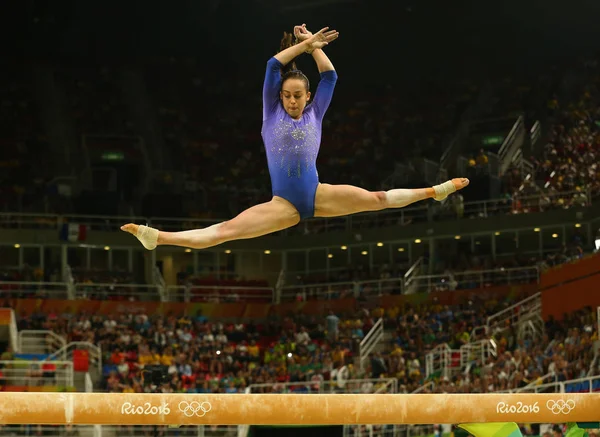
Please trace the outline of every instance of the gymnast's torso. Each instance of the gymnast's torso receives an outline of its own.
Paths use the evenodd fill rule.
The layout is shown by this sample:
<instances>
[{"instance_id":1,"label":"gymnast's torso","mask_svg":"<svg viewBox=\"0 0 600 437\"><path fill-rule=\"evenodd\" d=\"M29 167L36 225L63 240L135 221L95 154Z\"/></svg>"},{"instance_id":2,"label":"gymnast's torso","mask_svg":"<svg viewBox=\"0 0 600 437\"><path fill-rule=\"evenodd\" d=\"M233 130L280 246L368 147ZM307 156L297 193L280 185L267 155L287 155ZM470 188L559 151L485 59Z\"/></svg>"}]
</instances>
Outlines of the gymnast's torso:
<instances>
[{"instance_id":1,"label":"gymnast's torso","mask_svg":"<svg viewBox=\"0 0 600 437\"><path fill-rule=\"evenodd\" d=\"M279 99L281 85L280 64L274 57L268 61L263 94L263 113L262 136L265 147L272 186L273 195L280 196L294 204L303 218L311 216L314 205L314 195L319 182L316 162L320 147L323 116L327 109L331 100L337 76L334 70L322 73L313 102L308 104L298 120L293 119L284 109Z\"/></svg>"},{"instance_id":2,"label":"gymnast's torso","mask_svg":"<svg viewBox=\"0 0 600 437\"><path fill-rule=\"evenodd\" d=\"M295 120L288 115L280 104L271 118L263 121L262 135L266 150L269 171L274 191L289 184L294 185L311 182L318 182L318 176L316 162L320 147L321 133L321 121L317 119L312 104L307 107L299 120Z\"/></svg>"}]
</instances>

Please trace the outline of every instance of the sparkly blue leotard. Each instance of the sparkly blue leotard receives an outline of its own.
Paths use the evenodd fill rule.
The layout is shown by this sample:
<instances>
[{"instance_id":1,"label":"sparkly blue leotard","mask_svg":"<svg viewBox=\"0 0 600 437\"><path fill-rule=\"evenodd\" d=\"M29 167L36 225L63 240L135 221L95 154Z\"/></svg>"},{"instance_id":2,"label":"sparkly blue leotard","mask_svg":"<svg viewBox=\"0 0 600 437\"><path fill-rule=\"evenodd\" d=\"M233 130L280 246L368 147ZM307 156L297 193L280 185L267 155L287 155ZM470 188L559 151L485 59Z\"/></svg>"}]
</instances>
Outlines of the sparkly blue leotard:
<instances>
[{"instance_id":1,"label":"sparkly blue leotard","mask_svg":"<svg viewBox=\"0 0 600 437\"><path fill-rule=\"evenodd\" d=\"M319 182L316 161L320 147L322 120L332 98L337 76L334 70L321 73L321 77L314 99L305 109L300 120L295 120L286 113L280 101L281 78L280 71L282 65L276 58L271 58L267 64L263 93L263 116L262 135L266 151L272 186L272 193L287 200L295 206L302 218L314 217L315 194Z\"/></svg>"}]
</instances>

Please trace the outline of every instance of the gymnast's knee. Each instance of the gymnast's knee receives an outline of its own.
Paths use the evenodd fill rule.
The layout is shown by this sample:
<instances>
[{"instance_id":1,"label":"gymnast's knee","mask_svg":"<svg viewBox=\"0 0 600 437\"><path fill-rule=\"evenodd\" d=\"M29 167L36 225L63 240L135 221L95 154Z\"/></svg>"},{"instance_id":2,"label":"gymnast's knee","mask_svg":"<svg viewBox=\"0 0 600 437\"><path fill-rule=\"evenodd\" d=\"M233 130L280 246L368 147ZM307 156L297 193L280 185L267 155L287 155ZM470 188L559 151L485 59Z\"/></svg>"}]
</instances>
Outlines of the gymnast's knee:
<instances>
[{"instance_id":1,"label":"gymnast's knee","mask_svg":"<svg viewBox=\"0 0 600 437\"><path fill-rule=\"evenodd\" d=\"M383 191L379 191L375 192L371 192L371 193L373 197L373 211L377 211L385 209L389 207L388 202L388 200L385 192Z\"/></svg>"},{"instance_id":2,"label":"gymnast's knee","mask_svg":"<svg viewBox=\"0 0 600 437\"><path fill-rule=\"evenodd\" d=\"M235 229L235 225L230 222L232 221L228 220L222 222L215 226L214 237L218 244L219 244L239 238L239 230Z\"/></svg>"}]
</instances>

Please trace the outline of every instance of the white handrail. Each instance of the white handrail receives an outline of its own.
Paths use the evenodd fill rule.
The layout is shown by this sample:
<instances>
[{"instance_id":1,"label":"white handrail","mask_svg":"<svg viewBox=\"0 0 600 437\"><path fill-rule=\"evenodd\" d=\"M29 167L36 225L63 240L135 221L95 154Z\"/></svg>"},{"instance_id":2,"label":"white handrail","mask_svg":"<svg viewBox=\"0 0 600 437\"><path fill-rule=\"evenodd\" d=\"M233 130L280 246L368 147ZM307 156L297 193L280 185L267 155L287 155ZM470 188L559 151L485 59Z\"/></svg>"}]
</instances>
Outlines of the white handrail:
<instances>
[{"instance_id":1,"label":"white handrail","mask_svg":"<svg viewBox=\"0 0 600 437\"><path fill-rule=\"evenodd\" d=\"M72 270L69 264L65 264L63 271L63 281L66 283L67 287L68 298L70 299L74 299L75 297L75 282L72 274Z\"/></svg>"},{"instance_id":2,"label":"white handrail","mask_svg":"<svg viewBox=\"0 0 600 437\"><path fill-rule=\"evenodd\" d=\"M412 392L412 394L416 394L424 391L428 388L430 387L435 388L435 382L433 381L429 381Z\"/></svg>"},{"instance_id":3,"label":"white handrail","mask_svg":"<svg viewBox=\"0 0 600 437\"><path fill-rule=\"evenodd\" d=\"M371 338L375 336L376 332L379 328L383 329L383 318L380 318L373 326L369 331L365 337L361 340L360 344L360 348L366 347L367 343L371 342Z\"/></svg>"},{"instance_id":4,"label":"white handrail","mask_svg":"<svg viewBox=\"0 0 600 437\"><path fill-rule=\"evenodd\" d=\"M30 336L34 336L38 339L42 338L44 342L48 336L59 345L57 349L59 349L65 345L66 341L63 337L58 335L54 332L49 330L23 330L19 332L19 346L22 354L23 352L23 347L26 343L26 339Z\"/></svg>"},{"instance_id":5,"label":"white handrail","mask_svg":"<svg viewBox=\"0 0 600 437\"><path fill-rule=\"evenodd\" d=\"M93 382L89 372L86 372L85 375L84 383L85 385L85 392L90 393L94 391L93 388Z\"/></svg>"},{"instance_id":6,"label":"white handrail","mask_svg":"<svg viewBox=\"0 0 600 437\"><path fill-rule=\"evenodd\" d=\"M68 359L71 353L76 349L86 349L90 354L90 358L92 361L96 361L98 373L101 374L102 372L102 352L100 347L90 342L85 342L77 341L75 342L71 342L65 345L61 348L52 354L47 357L44 361L50 361L55 359L59 357L63 357L63 359Z\"/></svg>"},{"instance_id":7,"label":"white handrail","mask_svg":"<svg viewBox=\"0 0 600 437\"><path fill-rule=\"evenodd\" d=\"M17 326L15 314L13 309L10 309L10 327L9 325L10 333L10 341L12 350L16 353L19 353L21 349L20 346L18 336L18 326Z\"/></svg>"},{"instance_id":8,"label":"white handrail","mask_svg":"<svg viewBox=\"0 0 600 437\"><path fill-rule=\"evenodd\" d=\"M274 299L275 292L273 288L269 287L243 286L205 285L193 285L189 286L171 286L167 287L167 293L169 300L184 301L188 297L193 298L197 297L209 299L215 299L231 297L231 294L220 294L219 291L228 292L233 292L240 298L252 300L253 299L267 300L272 303ZM185 295L189 291L190 296Z\"/></svg>"},{"instance_id":9,"label":"white handrail","mask_svg":"<svg viewBox=\"0 0 600 437\"><path fill-rule=\"evenodd\" d=\"M277 389L291 387L303 386L310 387L314 386L318 387L318 392L322 393L336 390L338 386L338 381L334 379L330 380L320 381L303 381L279 383L268 383L250 384L244 393L252 393L252 389L265 388L273 388ZM349 379L343 381L346 388L351 387L360 386L366 383L381 384L392 387L391 393L397 392L397 386L398 380L395 378L367 378L363 379Z\"/></svg>"},{"instance_id":10,"label":"white handrail","mask_svg":"<svg viewBox=\"0 0 600 437\"><path fill-rule=\"evenodd\" d=\"M365 337L361 341L359 345L359 352L360 366L361 370L364 370L364 363L378 342L382 340L384 333L383 322L383 318L380 318L369 331Z\"/></svg>"},{"instance_id":11,"label":"white handrail","mask_svg":"<svg viewBox=\"0 0 600 437\"><path fill-rule=\"evenodd\" d=\"M22 385L23 382L32 382L34 386L41 382L45 385L63 385L67 387L74 387L73 364L71 361L63 360L54 360L47 363L55 366L55 371L41 368L45 361L22 360L17 361L5 360L0 362L0 366L3 370L3 380L8 381L18 381L13 385ZM38 374L31 374L32 370ZM52 373L48 377L45 373Z\"/></svg>"},{"instance_id":12,"label":"white handrail","mask_svg":"<svg viewBox=\"0 0 600 437\"><path fill-rule=\"evenodd\" d=\"M282 287L281 301L289 301L296 300L298 292L309 290L317 292L311 297L328 298L334 293L340 292L344 287L356 297L358 289L371 289L371 292L377 295L390 294L397 292L403 293L406 289L406 283L400 278L349 282L339 282L315 283ZM516 274L521 273L527 274L525 279L539 280L539 272L537 267L522 267L499 270L467 271L454 274L460 284L473 281L468 277L477 276L482 284L489 275L492 281L500 281L504 284L510 284L523 279ZM153 294L142 291L138 292L134 290L159 290L155 285L135 284L109 283L105 284L76 284L76 297L82 295L83 290L98 289L104 288L103 292L110 296L123 296L121 292L112 293L105 288L113 287L130 289L128 295L137 296L144 296L151 300ZM264 290L265 294L249 294L243 297L274 299L274 288L267 287L202 285L193 285L192 290ZM434 275L412 276L413 283L418 284L422 281L427 284L441 283L448 275ZM182 286L169 286L166 290L167 297L179 297L178 291L186 289ZM36 286L43 288L46 285L58 285L66 288L66 283L53 283L35 282ZM19 286L22 282L10 282L14 286ZM426 291L432 291L428 287Z\"/></svg>"},{"instance_id":13,"label":"white handrail","mask_svg":"<svg viewBox=\"0 0 600 437\"><path fill-rule=\"evenodd\" d=\"M405 293L408 284L400 279L389 279L349 282L316 283L291 286L286 286L283 288L282 301L296 300L297 291L311 289L323 289L327 290L314 295L318 297L324 297L337 290L332 290L333 288L346 286L350 289L354 289L357 286L372 286L377 287L380 291L387 283L391 287L399 286L402 293ZM525 274L525 279L532 279L539 280L539 269L535 266L503 269L483 270L457 272L454 275L460 285L464 282L472 282L471 277L477 276L482 285L489 276L493 281L498 280L508 285L522 280L519 274ZM440 283L449 276L442 274L440 275L429 275L413 276L411 281L418 285L422 281L428 284ZM288 290L296 290L292 292L285 292ZM431 291L428 287L427 291Z\"/></svg>"},{"instance_id":14,"label":"white handrail","mask_svg":"<svg viewBox=\"0 0 600 437\"><path fill-rule=\"evenodd\" d=\"M154 266L152 271L153 273L153 284L157 287L161 301L165 302L169 300L168 297L166 287L166 283L160 271L157 266Z\"/></svg>"},{"instance_id":15,"label":"white handrail","mask_svg":"<svg viewBox=\"0 0 600 437\"><path fill-rule=\"evenodd\" d=\"M422 263L424 258L421 255L413 264L404 275L404 279L407 285L410 280L410 278L415 270L419 268L420 268L421 264Z\"/></svg>"},{"instance_id":16,"label":"white handrail","mask_svg":"<svg viewBox=\"0 0 600 437\"><path fill-rule=\"evenodd\" d=\"M529 297L522 300L513 305L502 310L488 317L486 321L486 326L490 329L495 325L507 319L507 318L502 319L505 315L509 315L508 319L511 320L515 318L519 318L523 313L523 309L526 305L528 308L528 312L537 310L541 310L541 294L542 293L538 292ZM519 310L518 314L514 313L517 309ZM499 322L495 322L496 319L499 319ZM531 308L528 306L531 305Z\"/></svg>"}]
</instances>

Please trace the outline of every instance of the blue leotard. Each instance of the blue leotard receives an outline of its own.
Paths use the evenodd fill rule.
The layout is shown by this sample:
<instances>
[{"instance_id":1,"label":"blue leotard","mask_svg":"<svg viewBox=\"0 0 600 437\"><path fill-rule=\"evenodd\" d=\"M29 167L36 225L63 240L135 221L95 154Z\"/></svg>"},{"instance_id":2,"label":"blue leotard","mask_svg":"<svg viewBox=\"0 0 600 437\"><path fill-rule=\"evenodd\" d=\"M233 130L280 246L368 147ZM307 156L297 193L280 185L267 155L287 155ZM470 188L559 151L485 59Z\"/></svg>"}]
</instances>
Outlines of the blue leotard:
<instances>
[{"instance_id":1,"label":"blue leotard","mask_svg":"<svg viewBox=\"0 0 600 437\"><path fill-rule=\"evenodd\" d=\"M280 70L282 65L276 58L271 58L267 63L263 92L263 113L262 136L265 146L272 186L272 193L287 200L295 206L302 218L314 217L315 194L319 182L316 161L320 147L323 117L331 101L337 77L335 70L323 72L313 100L305 109L300 120L295 120L288 115L280 102L281 77Z\"/></svg>"}]
</instances>

